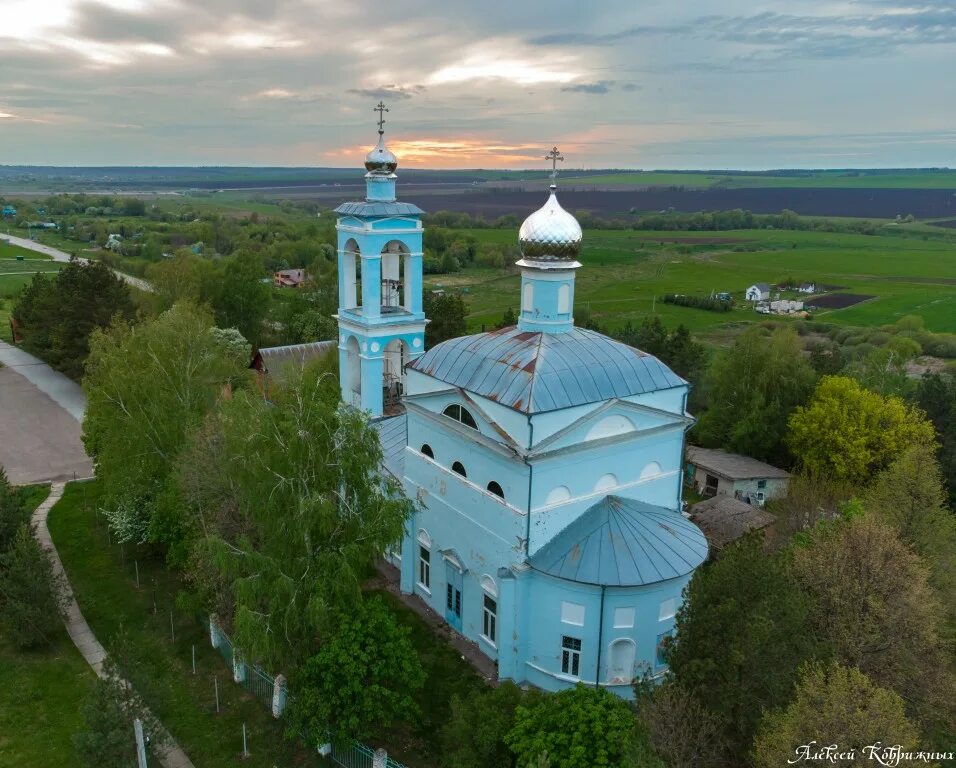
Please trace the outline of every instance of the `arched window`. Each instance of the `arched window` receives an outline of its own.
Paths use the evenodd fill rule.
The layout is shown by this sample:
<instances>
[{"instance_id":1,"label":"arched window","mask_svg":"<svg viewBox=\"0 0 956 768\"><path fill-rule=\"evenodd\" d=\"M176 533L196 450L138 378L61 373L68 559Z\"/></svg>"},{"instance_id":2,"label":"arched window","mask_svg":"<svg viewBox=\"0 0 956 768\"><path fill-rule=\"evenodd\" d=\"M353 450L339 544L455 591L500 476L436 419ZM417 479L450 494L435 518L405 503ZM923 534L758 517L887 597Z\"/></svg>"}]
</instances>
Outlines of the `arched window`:
<instances>
[{"instance_id":1,"label":"arched window","mask_svg":"<svg viewBox=\"0 0 956 768\"><path fill-rule=\"evenodd\" d=\"M482 614L482 636L493 645L496 643L497 635L497 601L498 593L496 585L493 579L486 575L481 578L480 583L484 593L483 597Z\"/></svg>"},{"instance_id":2,"label":"arched window","mask_svg":"<svg viewBox=\"0 0 956 768\"><path fill-rule=\"evenodd\" d=\"M420 452L429 458L434 459L434 454L431 446L426 443L421 446Z\"/></svg>"},{"instance_id":3,"label":"arched window","mask_svg":"<svg viewBox=\"0 0 956 768\"><path fill-rule=\"evenodd\" d=\"M477 431L478 427L476 421L470 412L458 404L454 404L447 407L443 412L443 414Z\"/></svg>"},{"instance_id":4,"label":"arched window","mask_svg":"<svg viewBox=\"0 0 956 768\"><path fill-rule=\"evenodd\" d=\"M499 483L495 481L490 481L487 486L487 490L503 499L504 499L504 495L503 490Z\"/></svg>"},{"instance_id":5,"label":"arched window","mask_svg":"<svg viewBox=\"0 0 956 768\"><path fill-rule=\"evenodd\" d=\"M570 313L570 288L568 284L562 284L558 291L558 313Z\"/></svg>"},{"instance_id":6,"label":"arched window","mask_svg":"<svg viewBox=\"0 0 956 768\"><path fill-rule=\"evenodd\" d=\"M525 284L523 291L522 311L531 313L533 311L534 299L534 287L532 283L529 282Z\"/></svg>"},{"instance_id":7,"label":"arched window","mask_svg":"<svg viewBox=\"0 0 956 768\"><path fill-rule=\"evenodd\" d=\"M430 569L431 540L429 535L424 529L420 529L418 533L417 540L419 545L418 572L418 584L426 590L430 590Z\"/></svg>"},{"instance_id":8,"label":"arched window","mask_svg":"<svg viewBox=\"0 0 956 768\"><path fill-rule=\"evenodd\" d=\"M662 466L657 462L649 462L642 470L640 474L640 479L646 479L658 476L658 475L662 474Z\"/></svg>"},{"instance_id":9,"label":"arched window","mask_svg":"<svg viewBox=\"0 0 956 768\"><path fill-rule=\"evenodd\" d=\"M461 462L455 461L452 465L452 470L463 477L467 477L465 469Z\"/></svg>"},{"instance_id":10,"label":"arched window","mask_svg":"<svg viewBox=\"0 0 956 768\"><path fill-rule=\"evenodd\" d=\"M618 485L618 478L612 473L608 473L601 476L597 481L594 488L594 492L600 492L612 489Z\"/></svg>"},{"instance_id":11,"label":"arched window","mask_svg":"<svg viewBox=\"0 0 956 768\"><path fill-rule=\"evenodd\" d=\"M558 486L549 492L545 500L545 505L549 506L567 501L571 498L571 493L569 487L561 485L563 486Z\"/></svg>"},{"instance_id":12,"label":"arched window","mask_svg":"<svg viewBox=\"0 0 956 768\"><path fill-rule=\"evenodd\" d=\"M636 653L636 646L633 640L626 638L614 640L609 646L607 674L607 682L614 684L626 684L631 682L634 676L634 664Z\"/></svg>"}]
</instances>

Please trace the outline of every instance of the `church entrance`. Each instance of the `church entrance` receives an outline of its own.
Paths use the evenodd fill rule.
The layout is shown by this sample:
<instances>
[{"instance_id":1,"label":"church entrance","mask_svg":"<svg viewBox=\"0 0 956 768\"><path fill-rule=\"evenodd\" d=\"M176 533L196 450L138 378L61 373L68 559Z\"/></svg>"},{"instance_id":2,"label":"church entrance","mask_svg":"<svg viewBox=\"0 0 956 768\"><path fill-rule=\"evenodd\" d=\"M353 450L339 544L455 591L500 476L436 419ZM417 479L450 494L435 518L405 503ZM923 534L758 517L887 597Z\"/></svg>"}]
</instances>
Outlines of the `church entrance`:
<instances>
[{"instance_id":1,"label":"church entrance","mask_svg":"<svg viewBox=\"0 0 956 768\"><path fill-rule=\"evenodd\" d=\"M445 617L447 622L457 630L461 632L462 624L462 571L451 562L446 559L446 610Z\"/></svg>"}]
</instances>

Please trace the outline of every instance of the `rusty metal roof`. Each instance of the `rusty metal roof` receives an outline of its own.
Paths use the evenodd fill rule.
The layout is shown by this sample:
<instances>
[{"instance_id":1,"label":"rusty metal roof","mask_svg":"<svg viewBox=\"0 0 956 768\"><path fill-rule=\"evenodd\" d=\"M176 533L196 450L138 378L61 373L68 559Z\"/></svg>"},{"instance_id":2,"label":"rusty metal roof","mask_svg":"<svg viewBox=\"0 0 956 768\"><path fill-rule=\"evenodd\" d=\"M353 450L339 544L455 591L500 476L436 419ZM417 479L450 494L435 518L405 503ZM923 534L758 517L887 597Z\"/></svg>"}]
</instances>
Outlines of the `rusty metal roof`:
<instances>
[{"instance_id":1,"label":"rusty metal roof","mask_svg":"<svg viewBox=\"0 0 956 768\"><path fill-rule=\"evenodd\" d=\"M547 333L524 331L511 327L495 331L453 339L440 343L410 364L411 368L465 390L490 399L524 413L539 413L681 386L687 383L656 358L594 331L577 328L561 333Z\"/></svg>"},{"instance_id":2,"label":"rusty metal roof","mask_svg":"<svg viewBox=\"0 0 956 768\"><path fill-rule=\"evenodd\" d=\"M581 583L620 587L647 585L686 575L703 563L708 553L708 544L700 529L678 512L635 500L611 495L592 506L531 557L528 562L535 569L553 576Z\"/></svg>"}]
</instances>

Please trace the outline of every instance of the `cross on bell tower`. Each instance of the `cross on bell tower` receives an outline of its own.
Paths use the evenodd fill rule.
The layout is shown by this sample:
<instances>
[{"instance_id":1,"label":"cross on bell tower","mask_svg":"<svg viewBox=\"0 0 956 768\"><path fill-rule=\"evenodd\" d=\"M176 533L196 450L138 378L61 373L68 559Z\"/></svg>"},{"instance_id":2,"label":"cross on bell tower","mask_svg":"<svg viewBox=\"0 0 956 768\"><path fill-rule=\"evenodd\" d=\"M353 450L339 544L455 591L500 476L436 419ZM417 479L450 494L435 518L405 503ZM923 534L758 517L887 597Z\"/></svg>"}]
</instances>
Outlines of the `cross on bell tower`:
<instances>
[{"instance_id":1,"label":"cross on bell tower","mask_svg":"<svg viewBox=\"0 0 956 768\"><path fill-rule=\"evenodd\" d=\"M384 113L390 111L381 100L372 110L379 112L378 127L378 132L380 136L384 134L384 123L385 125Z\"/></svg>"},{"instance_id":2,"label":"cross on bell tower","mask_svg":"<svg viewBox=\"0 0 956 768\"><path fill-rule=\"evenodd\" d=\"M552 180L552 186L556 186L557 168L557 162L565 159L560 153L556 145L545 157L546 160L551 160L552 166L552 170L550 177Z\"/></svg>"}]
</instances>

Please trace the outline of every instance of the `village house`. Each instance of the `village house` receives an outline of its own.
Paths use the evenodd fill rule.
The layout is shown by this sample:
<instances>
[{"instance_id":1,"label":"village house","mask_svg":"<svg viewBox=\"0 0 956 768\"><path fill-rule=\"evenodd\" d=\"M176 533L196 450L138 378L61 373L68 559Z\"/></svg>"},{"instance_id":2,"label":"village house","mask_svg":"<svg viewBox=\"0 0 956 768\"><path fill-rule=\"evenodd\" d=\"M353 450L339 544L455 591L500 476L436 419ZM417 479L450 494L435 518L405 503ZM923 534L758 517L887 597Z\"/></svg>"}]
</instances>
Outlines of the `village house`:
<instances>
[{"instance_id":1,"label":"village house","mask_svg":"<svg viewBox=\"0 0 956 768\"><path fill-rule=\"evenodd\" d=\"M119 252L122 250L123 238L121 234L113 234L109 234L105 244L105 248L114 252Z\"/></svg>"},{"instance_id":2,"label":"village house","mask_svg":"<svg viewBox=\"0 0 956 768\"><path fill-rule=\"evenodd\" d=\"M694 421L685 413L689 385L657 358L573 323L574 284L582 238L581 226L558 202L554 184L544 206L527 218L517 234L521 255L520 313L517 326L444 341L426 351L422 272L423 210L395 198L397 158L386 148L380 121L379 144L366 156L367 199L338 206L339 364L342 401L367 412L380 434L385 468L403 483L407 496L418 503L387 559L398 569L400 590L427 605L497 667L497 677L554 691L586 682L631 699L634 677L663 675L668 668L662 650L673 633L685 586L709 554L703 533L680 513L681 469L685 432Z\"/></svg>"},{"instance_id":3,"label":"village house","mask_svg":"<svg viewBox=\"0 0 956 768\"><path fill-rule=\"evenodd\" d=\"M785 495L790 475L786 471L750 457L726 452L722 449L712 449L688 446L686 451L687 461L687 480L701 496L727 496L752 504L762 506L767 499Z\"/></svg>"},{"instance_id":4,"label":"village house","mask_svg":"<svg viewBox=\"0 0 956 768\"><path fill-rule=\"evenodd\" d=\"M816 289L816 286L814 282L803 282L797 289L800 293L811 294L815 293Z\"/></svg>"},{"instance_id":5,"label":"village house","mask_svg":"<svg viewBox=\"0 0 956 768\"><path fill-rule=\"evenodd\" d=\"M335 340L330 340L290 345L286 345L257 349L248 367L257 372L257 384L264 398L270 399L271 391L271 382L281 376L284 369L291 364L302 366L331 352L336 346Z\"/></svg>"},{"instance_id":6,"label":"village house","mask_svg":"<svg viewBox=\"0 0 956 768\"><path fill-rule=\"evenodd\" d=\"M273 275L273 284L277 287L296 288L300 288L307 282L308 277L305 269L286 269L277 271Z\"/></svg>"},{"instance_id":7,"label":"village house","mask_svg":"<svg viewBox=\"0 0 956 768\"><path fill-rule=\"evenodd\" d=\"M765 283L756 283L748 288L746 292L746 299L749 301L767 301L770 297L770 286Z\"/></svg>"}]
</instances>

